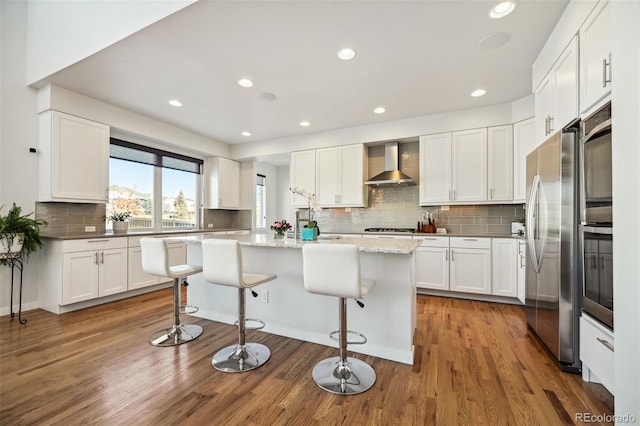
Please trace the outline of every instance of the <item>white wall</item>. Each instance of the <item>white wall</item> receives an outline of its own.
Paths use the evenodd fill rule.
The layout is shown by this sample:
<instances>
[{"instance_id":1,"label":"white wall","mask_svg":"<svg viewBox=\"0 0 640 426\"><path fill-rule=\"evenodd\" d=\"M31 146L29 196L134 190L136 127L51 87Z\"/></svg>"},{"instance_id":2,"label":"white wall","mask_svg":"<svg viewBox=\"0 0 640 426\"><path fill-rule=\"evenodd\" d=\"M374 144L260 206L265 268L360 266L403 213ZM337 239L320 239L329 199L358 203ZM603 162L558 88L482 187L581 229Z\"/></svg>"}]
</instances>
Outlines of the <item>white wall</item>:
<instances>
[{"instance_id":1,"label":"white wall","mask_svg":"<svg viewBox=\"0 0 640 426\"><path fill-rule=\"evenodd\" d=\"M363 143L415 137L420 135L508 124L512 123L512 103L506 103L487 107L430 115L407 119L354 127L285 138L233 145L230 148L232 158L241 159L280 154L298 150L311 149L357 143Z\"/></svg>"},{"instance_id":2,"label":"white wall","mask_svg":"<svg viewBox=\"0 0 640 426\"><path fill-rule=\"evenodd\" d=\"M294 210L291 204L290 180L289 167L287 166L281 166L277 168L277 208L276 217L281 219L286 217L292 224L295 219Z\"/></svg>"},{"instance_id":3,"label":"white wall","mask_svg":"<svg viewBox=\"0 0 640 426\"><path fill-rule=\"evenodd\" d=\"M266 213L266 222L267 230L274 221L279 219L277 216L277 202L278 204L277 193L278 189L277 185L278 179L276 166L265 163L257 163L256 168L256 174L264 175L266 180L266 197L267 195L266 204L267 208ZM255 175L254 177L254 188L255 186Z\"/></svg>"},{"instance_id":4,"label":"white wall","mask_svg":"<svg viewBox=\"0 0 640 426\"><path fill-rule=\"evenodd\" d=\"M615 415L635 415L636 422L640 422L640 231L640 85L640 1L612 0L611 5L612 67L613 71L612 106L613 111L612 136L613 186L614 208L613 213L614 235L614 313L615 335Z\"/></svg>"},{"instance_id":5,"label":"white wall","mask_svg":"<svg viewBox=\"0 0 640 426\"><path fill-rule=\"evenodd\" d=\"M23 208L24 214L35 210L35 196L37 192L38 172L38 163L37 154L29 153L29 147L38 147L37 117L35 113L36 91L24 85L27 37L25 30L27 23L27 3L18 1L0 1L0 119L0 206L5 205L1 212L5 213L14 201ZM24 267L23 309L32 309L37 307L38 258L36 253ZM0 266L0 315L8 314L10 295L10 268ZM18 294L16 287L14 304L17 308Z\"/></svg>"},{"instance_id":6,"label":"white wall","mask_svg":"<svg viewBox=\"0 0 640 426\"><path fill-rule=\"evenodd\" d=\"M193 3L196 0L186 0L108 1L104 0L78 1L61 0L53 1L38 1L28 0L28 19L25 24L28 30L27 63L26 83L31 84L91 55L165 17Z\"/></svg>"}]
</instances>

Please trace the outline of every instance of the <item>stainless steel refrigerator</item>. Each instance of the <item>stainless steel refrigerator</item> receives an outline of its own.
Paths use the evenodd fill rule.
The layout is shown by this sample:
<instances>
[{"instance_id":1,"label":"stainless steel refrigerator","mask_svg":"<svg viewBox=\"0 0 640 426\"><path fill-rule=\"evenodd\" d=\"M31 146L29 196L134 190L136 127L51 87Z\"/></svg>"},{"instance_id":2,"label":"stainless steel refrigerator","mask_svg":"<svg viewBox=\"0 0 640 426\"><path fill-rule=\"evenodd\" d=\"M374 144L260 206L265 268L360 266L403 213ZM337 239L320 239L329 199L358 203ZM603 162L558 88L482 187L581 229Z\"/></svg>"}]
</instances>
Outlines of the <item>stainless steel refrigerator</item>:
<instances>
[{"instance_id":1,"label":"stainless steel refrigerator","mask_svg":"<svg viewBox=\"0 0 640 426\"><path fill-rule=\"evenodd\" d=\"M528 324L559 362L563 370L578 373L581 366L579 357L580 270L579 265L580 257L578 232L579 204L578 153L577 128L568 128L553 135L527 157L526 165L527 183L526 228L528 259L526 277L525 313Z\"/></svg>"}]
</instances>

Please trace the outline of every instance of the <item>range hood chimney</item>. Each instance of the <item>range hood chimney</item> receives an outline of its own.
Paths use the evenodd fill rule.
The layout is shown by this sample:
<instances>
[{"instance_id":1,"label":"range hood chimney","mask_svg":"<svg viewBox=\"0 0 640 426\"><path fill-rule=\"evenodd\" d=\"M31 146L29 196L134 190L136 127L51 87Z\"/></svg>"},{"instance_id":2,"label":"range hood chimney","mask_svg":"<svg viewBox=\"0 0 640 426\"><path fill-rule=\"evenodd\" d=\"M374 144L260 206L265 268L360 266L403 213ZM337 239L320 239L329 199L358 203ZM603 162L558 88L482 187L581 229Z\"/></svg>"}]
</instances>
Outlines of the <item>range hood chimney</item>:
<instances>
[{"instance_id":1,"label":"range hood chimney","mask_svg":"<svg viewBox=\"0 0 640 426\"><path fill-rule=\"evenodd\" d=\"M371 178L365 184L373 186L386 186L390 187L395 186L406 186L415 185L415 181L410 177L399 170L399 165L398 142L389 142L385 144L385 171Z\"/></svg>"}]
</instances>

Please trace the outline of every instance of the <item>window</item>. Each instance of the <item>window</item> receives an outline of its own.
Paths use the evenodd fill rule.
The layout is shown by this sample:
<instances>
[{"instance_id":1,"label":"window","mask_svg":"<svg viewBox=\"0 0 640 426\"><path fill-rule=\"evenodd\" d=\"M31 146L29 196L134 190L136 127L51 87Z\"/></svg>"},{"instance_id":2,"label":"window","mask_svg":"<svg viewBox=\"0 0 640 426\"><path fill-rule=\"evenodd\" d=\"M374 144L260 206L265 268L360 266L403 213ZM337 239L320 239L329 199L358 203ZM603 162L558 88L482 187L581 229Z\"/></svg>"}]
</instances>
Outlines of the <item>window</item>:
<instances>
[{"instance_id":1,"label":"window","mask_svg":"<svg viewBox=\"0 0 640 426\"><path fill-rule=\"evenodd\" d=\"M198 214L201 165L201 160L112 138L110 148L110 175L109 202L107 206L107 217L116 212L129 211L132 215L129 221L129 229L193 228L198 226ZM111 223L107 221L107 229L111 229Z\"/></svg>"},{"instance_id":2,"label":"window","mask_svg":"<svg viewBox=\"0 0 640 426\"><path fill-rule=\"evenodd\" d=\"M256 229L262 229L266 228L266 176L258 174L256 181L256 210L255 208L256 216Z\"/></svg>"}]
</instances>

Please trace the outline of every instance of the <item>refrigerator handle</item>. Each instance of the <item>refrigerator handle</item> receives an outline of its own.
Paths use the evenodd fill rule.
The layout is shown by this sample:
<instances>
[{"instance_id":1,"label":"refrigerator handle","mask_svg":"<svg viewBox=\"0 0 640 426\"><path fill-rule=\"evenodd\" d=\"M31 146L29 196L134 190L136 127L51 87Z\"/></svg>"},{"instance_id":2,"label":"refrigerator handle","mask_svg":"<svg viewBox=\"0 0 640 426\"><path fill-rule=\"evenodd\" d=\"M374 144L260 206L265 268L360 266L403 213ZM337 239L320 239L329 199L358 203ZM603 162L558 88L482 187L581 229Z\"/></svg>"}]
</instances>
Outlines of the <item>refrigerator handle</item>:
<instances>
[{"instance_id":1,"label":"refrigerator handle","mask_svg":"<svg viewBox=\"0 0 640 426\"><path fill-rule=\"evenodd\" d=\"M527 217L526 224L527 242L529 249L530 259L536 272L539 272L540 266L538 259L538 253L536 253L535 240L535 234L538 232L537 227L538 215L537 208L540 179L539 175L536 175L533 181L530 196L527 205Z\"/></svg>"}]
</instances>

